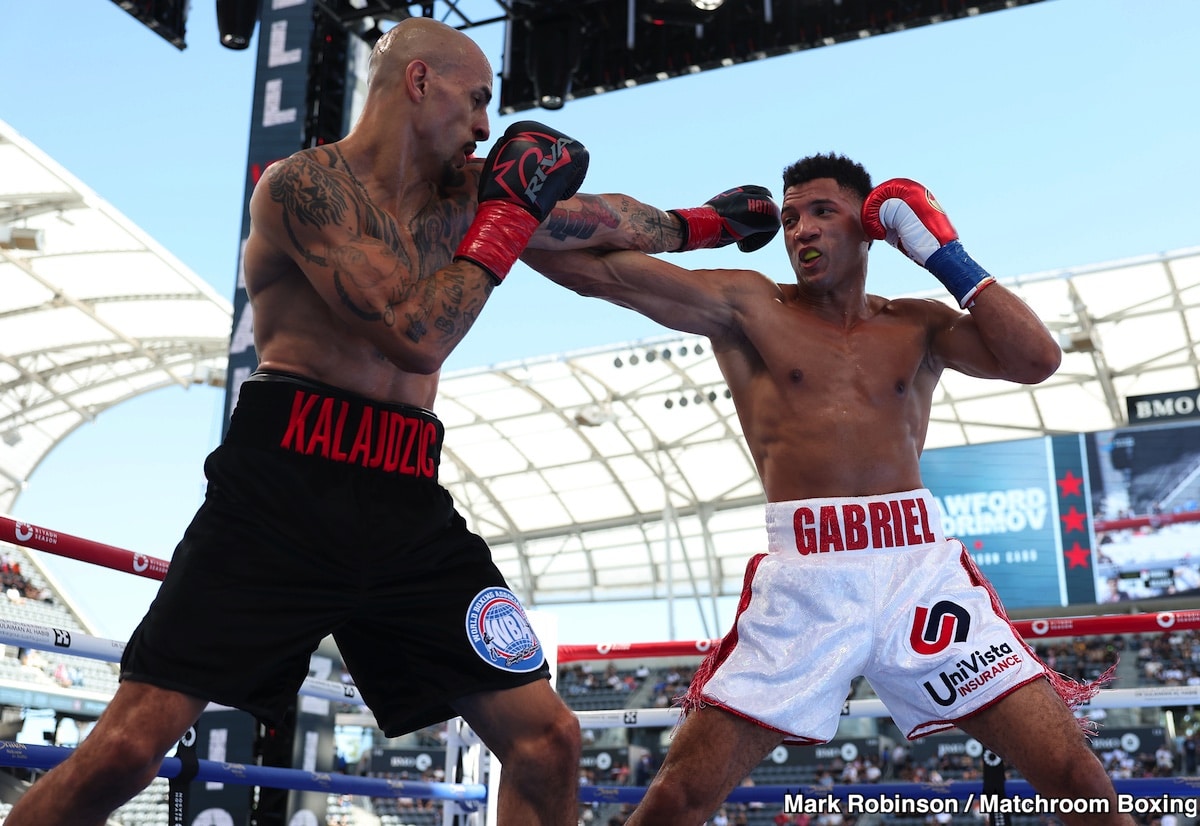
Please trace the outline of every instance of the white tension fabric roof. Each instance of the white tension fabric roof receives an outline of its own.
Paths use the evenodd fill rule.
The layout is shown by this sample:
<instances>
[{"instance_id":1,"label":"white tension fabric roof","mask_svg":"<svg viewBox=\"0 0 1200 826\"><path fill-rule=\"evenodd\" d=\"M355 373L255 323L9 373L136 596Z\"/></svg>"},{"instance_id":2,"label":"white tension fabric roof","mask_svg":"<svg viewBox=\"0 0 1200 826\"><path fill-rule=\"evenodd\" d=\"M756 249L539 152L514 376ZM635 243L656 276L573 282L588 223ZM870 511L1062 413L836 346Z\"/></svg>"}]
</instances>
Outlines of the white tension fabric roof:
<instances>
[{"instance_id":1,"label":"white tension fabric roof","mask_svg":"<svg viewBox=\"0 0 1200 826\"><path fill-rule=\"evenodd\" d=\"M473 528L487 538L511 586L531 605L618 599L715 596L739 594L745 558L763 546L760 487L723 381L704 338L672 336L446 374L436 409L448 429L441 477ZM231 316L230 303L79 182L0 121L0 512L8 512L37 464L71 431L127 398L167 385L223 382ZM1200 253L1200 246L1126 261L1005 279L1057 333L1066 353L1058 374L1036 387L978 380L947 372L935 397L927 447L931 448L1109 429L1125 425L1125 397L1200 388L1194 329L1200 332Z\"/></svg>"},{"instance_id":2,"label":"white tension fabric roof","mask_svg":"<svg viewBox=\"0 0 1200 826\"><path fill-rule=\"evenodd\" d=\"M231 324L231 303L85 185L0 120L0 512L8 512L28 477L49 452L76 428L123 400L170 384L223 383Z\"/></svg>"}]
</instances>

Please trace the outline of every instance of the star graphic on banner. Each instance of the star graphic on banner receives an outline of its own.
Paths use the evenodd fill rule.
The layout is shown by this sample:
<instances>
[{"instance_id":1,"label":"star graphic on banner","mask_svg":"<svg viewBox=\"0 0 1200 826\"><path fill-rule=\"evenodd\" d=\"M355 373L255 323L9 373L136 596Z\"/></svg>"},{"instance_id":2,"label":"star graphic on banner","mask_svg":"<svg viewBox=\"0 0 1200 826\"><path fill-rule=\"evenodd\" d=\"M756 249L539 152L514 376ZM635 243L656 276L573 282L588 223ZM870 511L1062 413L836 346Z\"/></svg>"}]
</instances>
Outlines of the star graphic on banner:
<instances>
[{"instance_id":1,"label":"star graphic on banner","mask_svg":"<svg viewBox=\"0 0 1200 826\"><path fill-rule=\"evenodd\" d=\"M1087 514L1077 510L1073 504L1067 513L1060 517L1064 524L1064 532L1079 531L1084 531Z\"/></svg>"},{"instance_id":2,"label":"star graphic on banner","mask_svg":"<svg viewBox=\"0 0 1200 826\"><path fill-rule=\"evenodd\" d=\"M1072 547L1063 552L1068 559L1069 563L1067 568L1072 569L1076 567L1081 567L1085 568L1089 567L1089 560L1090 552L1088 548L1081 547L1077 540Z\"/></svg>"},{"instance_id":3,"label":"star graphic on banner","mask_svg":"<svg viewBox=\"0 0 1200 826\"><path fill-rule=\"evenodd\" d=\"M1069 495L1082 496L1082 487L1083 478L1074 475L1073 471L1068 469L1066 473L1062 479L1057 480L1060 490L1060 496L1065 497Z\"/></svg>"}]
</instances>

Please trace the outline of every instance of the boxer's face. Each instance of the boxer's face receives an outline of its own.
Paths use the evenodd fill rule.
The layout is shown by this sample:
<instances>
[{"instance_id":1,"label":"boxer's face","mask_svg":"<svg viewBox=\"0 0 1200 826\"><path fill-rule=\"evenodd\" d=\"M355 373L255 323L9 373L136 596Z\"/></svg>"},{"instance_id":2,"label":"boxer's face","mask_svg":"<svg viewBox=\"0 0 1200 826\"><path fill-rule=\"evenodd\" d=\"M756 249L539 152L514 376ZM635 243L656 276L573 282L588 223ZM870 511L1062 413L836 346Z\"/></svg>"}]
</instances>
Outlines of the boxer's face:
<instances>
[{"instance_id":1,"label":"boxer's face","mask_svg":"<svg viewBox=\"0 0 1200 826\"><path fill-rule=\"evenodd\" d=\"M788 187L785 191L781 209L782 229L790 261L798 277L808 282L825 281L843 276L865 274L866 253L869 241L860 220L861 198L829 178L821 178Z\"/></svg>"},{"instance_id":2,"label":"boxer's face","mask_svg":"<svg viewBox=\"0 0 1200 826\"><path fill-rule=\"evenodd\" d=\"M475 151L478 144L489 139L490 129L487 108L492 98L490 67L485 60L467 62L438 75L443 94L440 103L442 107L440 128L448 151L447 162L460 169Z\"/></svg>"}]
</instances>

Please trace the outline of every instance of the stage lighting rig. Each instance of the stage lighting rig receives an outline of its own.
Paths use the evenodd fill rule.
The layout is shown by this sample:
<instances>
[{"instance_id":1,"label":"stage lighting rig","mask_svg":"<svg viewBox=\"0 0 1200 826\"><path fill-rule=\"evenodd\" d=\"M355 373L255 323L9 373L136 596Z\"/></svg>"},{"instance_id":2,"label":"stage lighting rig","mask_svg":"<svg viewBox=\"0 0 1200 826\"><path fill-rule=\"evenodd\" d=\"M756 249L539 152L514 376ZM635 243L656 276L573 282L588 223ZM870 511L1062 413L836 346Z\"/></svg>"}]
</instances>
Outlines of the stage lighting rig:
<instances>
[{"instance_id":1,"label":"stage lighting rig","mask_svg":"<svg viewBox=\"0 0 1200 826\"><path fill-rule=\"evenodd\" d=\"M836 2L825 0L545 0L508 0L505 61L499 98L501 115L557 103L734 65L862 39L1028 5L1044 0L859 0ZM563 57L554 53L554 45L563 39L557 30L564 12L578 21L578 36L569 49L570 62L562 66ZM546 92L553 82L566 94Z\"/></svg>"},{"instance_id":2,"label":"stage lighting rig","mask_svg":"<svg viewBox=\"0 0 1200 826\"><path fill-rule=\"evenodd\" d=\"M186 48L185 37L189 0L112 0L120 7L180 50Z\"/></svg>"}]
</instances>

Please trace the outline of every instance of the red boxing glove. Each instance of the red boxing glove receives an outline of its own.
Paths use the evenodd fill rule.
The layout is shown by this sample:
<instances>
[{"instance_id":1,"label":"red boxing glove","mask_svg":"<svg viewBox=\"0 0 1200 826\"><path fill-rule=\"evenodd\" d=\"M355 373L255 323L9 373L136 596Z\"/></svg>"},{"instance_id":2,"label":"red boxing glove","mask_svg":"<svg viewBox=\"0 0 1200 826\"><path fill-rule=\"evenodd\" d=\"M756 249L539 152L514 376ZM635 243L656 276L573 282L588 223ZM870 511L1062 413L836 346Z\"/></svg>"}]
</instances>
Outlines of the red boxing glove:
<instances>
[{"instance_id":1,"label":"red boxing glove","mask_svg":"<svg viewBox=\"0 0 1200 826\"><path fill-rule=\"evenodd\" d=\"M484 269L499 285L523 251L532 235L558 201L573 196L583 182L589 159L587 149L579 142L554 129L532 121L522 121L511 125L489 153L481 171L478 193L479 207L475 218L457 249L453 258L469 261Z\"/></svg>"},{"instance_id":2,"label":"red boxing glove","mask_svg":"<svg viewBox=\"0 0 1200 826\"><path fill-rule=\"evenodd\" d=\"M683 221L684 241L675 252L706 248L722 247L735 242L741 251L750 252L760 249L772 240L781 227L779 208L772 199L770 190L756 184L733 188L713 197L700 207L670 210L670 214L678 216Z\"/></svg>"},{"instance_id":3,"label":"red boxing glove","mask_svg":"<svg viewBox=\"0 0 1200 826\"><path fill-rule=\"evenodd\" d=\"M924 266L929 256L944 245L958 239L957 232L932 194L926 187L910 179L896 178L880 184L869 193L862 206L862 223L869 237L877 240L884 239L917 263Z\"/></svg>"},{"instance_id":4,"label":"red boxing glove","mask_svg":"<svg viewBox=\"0 0 1200 826\"><path fill-rule=\"evenodd\" d=\"M872 190L864 201L860 219L869 238L883 239L936 276L964 309L972 305L976 295L995 280L963 250L956 231L934 196L926 187L910 179L896 178L884 182Z\"/></svg>"}]
</instances>

